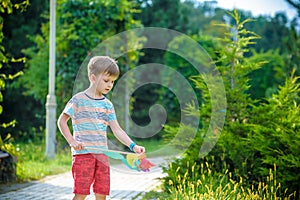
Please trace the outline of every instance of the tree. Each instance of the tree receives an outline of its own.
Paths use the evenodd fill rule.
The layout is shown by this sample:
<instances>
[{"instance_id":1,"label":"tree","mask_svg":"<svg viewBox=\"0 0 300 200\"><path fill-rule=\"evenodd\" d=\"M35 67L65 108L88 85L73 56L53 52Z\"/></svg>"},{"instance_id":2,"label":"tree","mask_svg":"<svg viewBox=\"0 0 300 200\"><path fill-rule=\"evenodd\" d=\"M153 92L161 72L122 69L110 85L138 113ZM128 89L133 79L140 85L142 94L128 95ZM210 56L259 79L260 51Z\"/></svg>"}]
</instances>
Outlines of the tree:
<instances>
[{"instance_id":1,"label":"tree","mask_svg":"<svg viewBox=\"0 0 300 200\"><path fill-rule=\"evenodd\" d=\"M142 0L138 2L141 4L141 11L142 11L140 15L142 23L146 26L150 26L166 28L179 31L186 31L186 29L187 15L183 15L184 9L183 11L182 3L178 0L170 0L164 1L154 0L152 1Z\"/></svg>"},{"instance_id":2,"label":"tree","mask_svg":"<svg viewBox=\"0 0 300 200\"><path fill-rule=\"evenodd\" d=\"M203 101L199 111L202 121L202 127L199 132L196 139L187 151L185 157L172 163L175 168L165 170L171 176L165 177L167 188L169 179L176 185L176 178L172 174L176 174L181 172L186 173L187 161L200 165L207 162L212 164L212 169L222 174L224 168L229 170L233 175L233 179L236 177L242 177L248 184L256 184L268 175L270 169L274 168L274 164L277 169L276 176L277 182L281 183L282 187L276 191L280 197L286 195L299 191L299 176L297 173L299 170L299 129L300 123L298 118L299 112L299 83L297 83L299 77L294 77L294 72L286 81L284 85L279 87L278 93L274 94L269 98L257 99L252 99L248 91L251 87L249 74L263 67L267 62L262 59L269 57L268 53L264 54L260 57L256 55L249 56L250 50L249 45L253 44L253 40L260 38L254 33L245 29L245 24L252 20L248 19L241 21L236 10L230 14L235 23L230 25L226 24L221 25L229 28L225 38L221 39L222 44L219 53L219 59L215 62L222 75L226 89L227 106L225 124L218 141L211 152L209 157L199 158L199 148L202 144L205 132L208 127L211 116L211 102L212 98L206 85L201 76L194 77L195 86L200 89ZM172 127L168 131L175 131ZM289 189L286 194L284 189ZM216 135L217 133L222 130L216 130ZM247 52L248 57L244 56ZM189 172L193 171L192 167Z\"/></svg>"},{"instance_id":3,"label":"tree","mask_svg":"<svg viewBox=\"0 0 300 200\"><path fill-rule=\"evenodd\" d=\"M3 110L3 115L0 116L0 121L9 121L16 120L15 127L7 127L5 131L11 132L16 140L26 140L26 141L34 139L34 138L26 134L34 132L36 136L40 132L39 128L44 124L45 120L44 118L45 110L40 108L45 106L31 96L25 94L24 86L16 80L6 80L6 89L3 93L3 106L7 109ZM5 36L3 40L3 44L9 57L22 58L26 59L23 50L34 45L34 43L29 38L40 32L40 26L42 22L47 20L40 15L49 9L48 1L30 0L30 4L26 8L23 12L19 9L13 11L13 14L4 13L3 16L4 21L3 28L3 33ZM2 70L7 74L14 74L25 69L25 62L12 62L10 61L8 66ZM40 140L40 137L36 138Z\"/></svg>"},{"instance_id":4,"label":"tree","mask_svg":"<svg viewBox=\"0 0 300 200\"><path fill-rule=\"evenodd\" d=\"M133 17L138 10L135 3L130 2L126 0L118 1L104 1L100 0L94 1L84 0L80 1L58 0L57 5L56 62L56 92L58 111L62 110L68 99L72 96L74 81L79 71L81 64L86 64L84 59L93 56L92 51L97 45L113 35L131 28L140 27L140 22ZM18 82L25 87L25 93L32 96L43 105L45 104L45 98L47 94L48 76L48 64L49 22L42 24L40 33L31 38L35 45L24 50L24 54L29 57L24 74ZM120 58L119 63L123 73L125 68Z\"/></svg>"},{"instance_id":5,"label":"tree","mask_svg":"<svg viewBox=\"0 0 300 200\"><path fill-rule=\"evenodd\" d=\"M253 63L263 60L267 61L264 66L254 71L249 74L250 79L249 82L251 86L249 89L250 96L254 99L262 99L271 97L275 93L277 92L278 86L283 84L287 76L287 71L288 65L284 61L284 56L280 55L279 49L274 50L269 50L265 52L262 51L258 52L252 49L252 56L248 60Z\"/></svg>"},{"instance_id":6,"label":"tree","mask_svg":"<svg viewBox=\"0 0 300 200\"><path fill-rule=\"evenodd\" d=\"M0 5L0 14L1 12L0 21L0 71L1 69L0 76L0 102L3 102L3 97L2 92L5 88L5 84L8 79L12 80L22 74L21 72L17 72L14 74L7 74L3 69L8 66L9 62L17 62L24 59L15 59L6 53L3 43L4 36L3 31L4 18L3 18L2 14L6 13L8 14L12 14L13 10L18 9L25 10L29 3L28 1L24 1L20 3L13 3L9 0L3 0ZM1 162L0 168L4 173L1 177L1 181L7 182L10 181L14 181L16 177L15 162L16 162L13 157L19 156L17 151L15 147L11 141L12 138L10 133L7 134L5 131L0 131L0 150L9 153L10 156L3 162ZM10 126L14 126L16 122L15 120L8 122L3 122L0 124L1 128L6 128ZM0 114L2 114L3 110L2 104L0 107Z\"/></svg>"},{"instance_id":7,"label":"tree","mask_svg":"<svg viewBox=\"0 0 300 200\"><path fill-rule=\"evenodd\" d=\"M296 9L297 9L299 17L300 15L300 2L296 0L286 0L286 2L290 4L290 5Z\"/></svg>"},{"instance_id":8,"label":"tree","mask_svg":"<svg viewBox=\"0 0 300 200\"><path fill-rule=\"evenodd\" d=\"M245 25L247 29L251 30L261 37L261 39L256 43L251 45L251 47L253 47L259 52L263 50L264 51L279 49L281 54L284 51L285 47L284 39L290 36L289 31L290 31L288 27L288 19L285 13L278 12L280 13L276 13L274 17L266 16L259 16L255 18L253 18L253 23L249 23Z\"/></svg>"},{"instance_id":9,"label":"tree","mask_svg":"<svg viewBox=\"0 0 300 200\"><path fill-rule=\"evenodd\" d=\"M200 73L186 60L178 55L174 54L170 52L166 52L164 55L164 62L166 65L171 67L181 74L186 80L188 80L191 87L195 89L195 84L190 78ZM219 49L219 44L215 37L198 33L190 37L201 45L201 46L212 60L217 59L218 55L217 54L217 49ZM163 104L167 109L169 114L168 117L170 117L173 122L178 121L175 119L180 119L180 112L178 103L173 93L165 88L161 90L161 95L160 99ZM186 38L177 38L169 44L169 47L176 49L175 45L176 46L185 46ZM193 57L195 52L189 51L188 50L185 52L188 57ZM201 94L197 93L198 101L201 101ZM167 82L168 78L168 74L164 75ZM183 83L177 82L178 86Z\"/></svg>"},{"instance_id":10,"label":"tree","mask_svg":"<svg viewBox=\"0 0 300 200\"><path fill-rule=\"evenodd\" d=\"M251 169L251 165L243 165L243 162L248 159L247 148L244 147L244 138L247 138L248 127L246 126L247 122L251 116L250 109L251 105L256 102L250 97L249 92L250 85L249 80L249 74L262 66L264 62L261 59L254 62L244 55L250 53L249 45L253 44L259 37L255 33L245 29L244 25L250 22L250 19L241 20L240 16L237 10L234 10L233 13L229 13L232 20L230 20L231 24L224 23L219 25L228 30L224 37L220 38L220 42L221 42L218 59L216 62L216 66L222 75L225 87L227 103L225 124L218 142L210 154L215 156L218 160L215 164L219 171L222 167L224 161L222 158L230 165L231 169L238 169L242 167L243 171L238 171L243 174L247 170ZM201 131L201 136L208 127L208 123L211 116L211 97L201 77L196 77L194 80L197 87L202 91L203 101L203 105L199 115L206 118L202 121L204 127ZM196 159L197 156L196 152L192 151L191 152Z\"/></svg>"},{"instance_id":11,"label":"tree","mask_svg":"<svg viewBox=\"0 0 300 200\"><path fill-rule=\"evenodd\" d=\"M253 107L252 116L248 123L251 128L247 139L248 145L252 147L251 151L256 155L256 163L253 170L256 175L263 176L269 175L268 168L272 168L275 163L276 167L276 178L283 186L289 189L289 193L296 191L296 199L298 199L300 190L299 186L300 176L298 172L300 169L300 121L299 117L300 113L300 85L298 81L300 77L295 76L295 69L286 80L285 83L279 86L278 92L274 93L271 98L266 98L265 102Z\"/></svg>"},{"instance_id":12,"label":"tree","mask_svg":"<svg viewBox=\"0 0 300 200\"><path fill-rule=\"evenodd\" d=\"M247 92L250 86L248 77L249 73L259 68L264 63L261 61L254 63L250 62L244 55L249 52L248 45L253 43L254 40L259 38L256 34L244 28L244 25L251 20L247 19L242 22L237 10L234 10L233 13L229 13L231 23L226 23L218 24L225 32L224 36L217 40L219 49L215 59L215 63L222 76L226 92L227 106L226 110L221 112L226 112L225 124L223 130L215 129L213 138L221 135L217 143L207 157L199 157L199 151L207 131L210 125L210 121L212 116L212 110L217 108L212 108L212 98L208 87L205 81L205 76L199 75L193 77L194 84L201 94L201 104L197 115L201 116L201 128L197 134L196 138L192 144L188 149L184 158L175 162L175 165L185 166L187 161L199 164L211 161L211 157L214 157L214 166L216 171L221 172L224 166L224 162L231 164L231 170L237 169L244 161L248 155L245 147L241 148L244 145L243 140L247 135L247 128L245 125L250 116L249 106L254 103ZM235 171L235 175L239 175L243 172ZM171 170L167 172L171 174L175 172ZM247 166L247 169L252 166ZM176 182L176 180L171 181Z\"/></svg>"},{"instance_id":13,"label":"tree","mask_svg":"<svg viewBox=\"0 0 300 200\"><path fill-rule=\"evenodd\" d=\"M57 57L57 96L60 100L58 101L65 103L66 99L65 97L70 96L73 83L79 68L84 59L96 45L108 37L128 28L138 26L138 22L132 18L132 13L136 11L134 9L135 4L132 4L126 1L112 1L108 2L98 1L91 3L87 0L83 1L72 1L63 0L58 1L57 10L57 16L58 20L57 25L57 47L56 51ZM46 91L47 80L44 79L47 75L44 71L42 77L37 80L35 80L41 84L32 83L31 79L31 75L45 70L47 65L47 53L48 49L46 45L48 42L48 22L42 26L42 35L38 35L33 39L37 45L36 47L26 50L26 54L28 54L31 59L27 62L30 67L26 71L23 80L26 83L28 92L29 92L41 101L45 101Z\"/></svg>"},{"instance_id":14,"label":"tree","mask_svg":"<svg viewBox=\"0 0 300 200\"><path fill-rule=\"evenodd\" d=\"M4 37L3 30L4 19L1 14L1 16L0 17L0 71L1 69L0 78L0 102L4 101L3 100L2 90L6 89L5 88L5 81L9 79L10 80L14 79L22 74L21 72L18 72L14 74L7 74L4 72L2 72L5 66L6 68L10 62L18 62L23 60L22 58L20 59L16 59L6 54L4 46L2 45ZM16 9L20 9L23 11L27 7L29 3L28 1L24 1L20 3L13 3L9 0L4 0L0 5L0 11L2 15L3 13L12 14L13 10ZM5 128L9 126L13 126L15 124L15 120L12 121L6 124L5 122L0 125ZM3 108L1 104L0 107L0 115L3 111ZM3 136L3 134L1 131L1 136Z\"/></svg>"}]
</instances>

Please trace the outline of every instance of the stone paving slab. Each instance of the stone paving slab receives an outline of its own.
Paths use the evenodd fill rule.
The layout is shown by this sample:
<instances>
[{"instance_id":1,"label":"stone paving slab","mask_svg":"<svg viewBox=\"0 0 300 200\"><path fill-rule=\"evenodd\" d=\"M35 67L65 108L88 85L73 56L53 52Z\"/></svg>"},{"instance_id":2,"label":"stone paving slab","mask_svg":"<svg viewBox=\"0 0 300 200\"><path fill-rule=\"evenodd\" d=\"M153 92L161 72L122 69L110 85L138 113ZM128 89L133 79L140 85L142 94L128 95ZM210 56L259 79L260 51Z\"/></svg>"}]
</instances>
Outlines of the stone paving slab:
<instances>
[{"instance_id":1,"label":"stone paving slab","mask_svg":"<svg viewBox=\"0 0 300 200\"><path fill-rule=\"evenodd\" d=\"M127 200L134 199L138 200L141 199L142 194L151 190L159 186L161 181L158 179L164 176L160 167L155 167L149 172L133 172L119 166L111 166L111 195L106 199L115 200L120 200L122 199ZM35 181L28 185L17 189L13 191L10 191L0 195L0 200L42 200L40 199L49 200L68 200L72 199L73 195L72 191L73 189L73 181L72 177L71 172L61 174L47 177L39 181ZM95 200L93 193L86 198L88 200ZM161 163L162 159L160 160L156 159L154 163Z\"/></svg>"}]
</instances>

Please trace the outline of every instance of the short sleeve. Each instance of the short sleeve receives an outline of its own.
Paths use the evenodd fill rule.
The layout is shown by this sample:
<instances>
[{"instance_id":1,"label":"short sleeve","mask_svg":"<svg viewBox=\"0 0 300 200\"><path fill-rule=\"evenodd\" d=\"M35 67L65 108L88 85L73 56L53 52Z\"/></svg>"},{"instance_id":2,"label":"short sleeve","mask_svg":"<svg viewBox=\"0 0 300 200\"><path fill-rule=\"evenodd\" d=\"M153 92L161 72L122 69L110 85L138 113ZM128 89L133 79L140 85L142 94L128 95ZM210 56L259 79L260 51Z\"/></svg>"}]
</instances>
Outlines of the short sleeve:
<instances>
[{"instance_id":1,"label":"short sleeve","mask_svg":"<svg viewBox=\"0 0 300 200\"><path fill-rule=\"evenodd\" d=\"M77 103L78 105L78 101L76 97L72 97L67 104L64 109L63 112L64 113L68 115L72 118L74 118L75 112L78 106Z\"/></svg>"},{"instance_id":2,"label":"short sleeve","mask_svg":"<svg viewBox=\"0 0 300 200\"><path fill-rule=\"evenodd\" d=\"M110 101L109 103L108 116L108 120L109 122L112 121L116 120L116 116L114 107L112 103Z\"/></svg>"}]
</instances>

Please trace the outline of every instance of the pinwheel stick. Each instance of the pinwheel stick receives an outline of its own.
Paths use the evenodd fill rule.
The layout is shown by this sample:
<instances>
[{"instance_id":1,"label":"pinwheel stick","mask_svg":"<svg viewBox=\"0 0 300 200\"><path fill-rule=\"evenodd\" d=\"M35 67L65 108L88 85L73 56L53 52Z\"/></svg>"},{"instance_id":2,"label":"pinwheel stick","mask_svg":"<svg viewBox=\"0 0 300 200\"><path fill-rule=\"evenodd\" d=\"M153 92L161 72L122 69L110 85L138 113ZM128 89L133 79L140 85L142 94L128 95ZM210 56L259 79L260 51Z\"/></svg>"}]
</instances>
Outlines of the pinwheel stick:
<instances>
[{"instance_id":1,"label":"pinwheel stick","mask_svg":"<svg viewBox=\"0 0 300 200\"><path fill-rule=\"evenodd\" d=\"M102 153L106 155L111 158L120 160L131 169L133 169L139 171L150 171L149 169L154 166L156 165L150 162L150 161L146 159L146 157L145 153L139 154L134 153L115 150L102 149L90 147L85 147L85 149L92 150L93 150L98 153Z\"/></svg>"}]
</instances>

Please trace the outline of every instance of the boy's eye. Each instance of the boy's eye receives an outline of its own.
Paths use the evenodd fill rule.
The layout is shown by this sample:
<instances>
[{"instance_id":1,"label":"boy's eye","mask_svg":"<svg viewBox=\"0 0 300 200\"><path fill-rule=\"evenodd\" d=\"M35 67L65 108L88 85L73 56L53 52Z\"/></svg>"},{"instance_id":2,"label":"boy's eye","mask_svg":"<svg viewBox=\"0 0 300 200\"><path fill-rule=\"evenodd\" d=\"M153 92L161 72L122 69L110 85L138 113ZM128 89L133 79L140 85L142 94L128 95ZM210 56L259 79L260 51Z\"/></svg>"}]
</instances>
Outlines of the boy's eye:
<instances>
[{"instance_id":1,"label":"boy's eye","mask_svg":"<svg viewBox=\"0 0 300 200\"><path fill-rule=\"evenodd\" d=\"M112 82L110 83L114 84L114 81L110 81L105 79L103 80L105 83Z\"/></svg>"}]
</instances>

